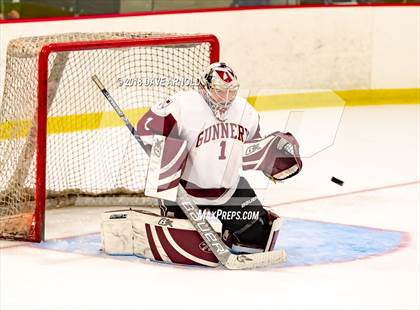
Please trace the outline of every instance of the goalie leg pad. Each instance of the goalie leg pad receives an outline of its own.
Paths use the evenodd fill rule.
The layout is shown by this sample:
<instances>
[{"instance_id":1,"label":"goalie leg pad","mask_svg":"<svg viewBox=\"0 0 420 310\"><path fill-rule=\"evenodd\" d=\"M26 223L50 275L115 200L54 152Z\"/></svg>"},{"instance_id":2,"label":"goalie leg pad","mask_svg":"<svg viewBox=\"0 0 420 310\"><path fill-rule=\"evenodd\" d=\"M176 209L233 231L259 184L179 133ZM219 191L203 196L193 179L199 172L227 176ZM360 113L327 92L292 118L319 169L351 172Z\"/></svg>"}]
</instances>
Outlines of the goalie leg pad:
<instances>
[{"instance_id":1,"label":"goalie leg pad","mask_svg":"<svg viewBox=\"0 0 420 310\"><path fill-rule=\"evenodd\" d=\"M128 210L124 211L107 212L103 215L102 232L102 241L104 252L108 254L119 255L136 255L158 261L190 265L202 265L214 267L219 265L218 261L199 234L188 220L163 217L153 213L141 210ZM220 223L211 223L216 232L221 233L221 228ZM131 237L131 245L126 239ZM124 231L124 234L119 232Z\"/></svg>"},{"instance_id":2,"label":"goalie leg pad","mask_svg":"<svg viewBox=\"0 0 420 310\"><path fill-rule=\"evenodd\" d=\"M243 226L243 229L233 233L237 241L232 243L232 250L239 253L249 253L268 252L273 250L282 224L282 219L278 215L268 210L259 220L250 225Z\"/></svg>"},{"instance_id":3,"label":"goalie leg pad","mask_svg":"<svg viewBox=\"0 0 420 310\"><path fill-rule=\"evenodd\" d=\"M131 211L127 210L125 211L120 211L106 212L102 215L101 232L102 246L102 250L106 253L112 255L133 255L134 251L133 240L133 233L131 219Z\"/></svg>"},{"instance_id":4,"label":"goalie leg pad","mask_svg":"<svg viewBox=\"0 0 420 310\"><path fill-rule=\"evenodd\" d=\"M265 251L266 252L271 251L273 250L277 240L280 229L282 225L282 218L278 216L278 215L270 211L268 211L268 216L271 223L271 227L269 236L266 244Z\"/></svg>"}]
</instances>

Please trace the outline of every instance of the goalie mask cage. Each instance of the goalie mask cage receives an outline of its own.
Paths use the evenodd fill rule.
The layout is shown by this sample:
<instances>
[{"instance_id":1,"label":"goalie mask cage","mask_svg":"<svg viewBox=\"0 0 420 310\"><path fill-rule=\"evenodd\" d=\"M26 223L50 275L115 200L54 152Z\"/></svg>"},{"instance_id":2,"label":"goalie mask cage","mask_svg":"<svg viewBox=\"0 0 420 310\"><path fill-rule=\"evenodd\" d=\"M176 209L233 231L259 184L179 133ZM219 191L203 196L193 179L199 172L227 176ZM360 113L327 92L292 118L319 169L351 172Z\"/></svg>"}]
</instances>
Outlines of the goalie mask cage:
<instances>
[{"instance_id":1,"label":"goalie mask cage","mask_svg":"<svg viewBox=\"0 0 420 310\"><path fill-rule=\"evenodd\" d=\"M147 157L91 80L91 76L95 74L101 79L129 118L134 124L150 106L181 90L196 89L198 79L210 63L219 60L219 46L217 38L212 35L187 35L152 33L71 33L57 35L15 39L8 44L4 89L0 113L0 237L40 242L44 237L45 205L127 205L130 201L142 198L147 168Z\"/></svg>"}]
</instances>

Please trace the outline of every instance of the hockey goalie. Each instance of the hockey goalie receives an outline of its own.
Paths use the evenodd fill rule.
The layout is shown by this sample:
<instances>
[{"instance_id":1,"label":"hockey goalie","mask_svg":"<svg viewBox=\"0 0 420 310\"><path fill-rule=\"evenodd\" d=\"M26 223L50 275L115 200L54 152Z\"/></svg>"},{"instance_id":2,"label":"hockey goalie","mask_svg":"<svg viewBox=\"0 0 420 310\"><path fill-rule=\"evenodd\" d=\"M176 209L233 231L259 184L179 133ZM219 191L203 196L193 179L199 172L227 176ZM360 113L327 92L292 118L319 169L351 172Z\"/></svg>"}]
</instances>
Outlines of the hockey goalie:
<instances>
[{"instance_id":1,"label":"hockey goalie","mask_svg":"<svg viewBox=\"0 0 420 310\"><path fill-rule=\"evenodd\" d=\"M153 106L137 123L137 132L152 150L146 180L145 195L160 199L160 214L132 210L106 213L102 225L103 248L108 254L134 254L155 260L174 263L216 266L217 260L176 202L178 186L182 186L200 209L231 250L236 253L253 253L271 251L274 247L281 224L281 218L264 207L245 178L240 176L240 170L259 170L272 180L284 180L298 174L302 167L298 143L291 133L274 132L261 138L258 113L246 100L237 95L239 84L234 71L223 62L212 63L200 80L198 91L193 90L180 92Z\"/></svg>"}]
</instances>

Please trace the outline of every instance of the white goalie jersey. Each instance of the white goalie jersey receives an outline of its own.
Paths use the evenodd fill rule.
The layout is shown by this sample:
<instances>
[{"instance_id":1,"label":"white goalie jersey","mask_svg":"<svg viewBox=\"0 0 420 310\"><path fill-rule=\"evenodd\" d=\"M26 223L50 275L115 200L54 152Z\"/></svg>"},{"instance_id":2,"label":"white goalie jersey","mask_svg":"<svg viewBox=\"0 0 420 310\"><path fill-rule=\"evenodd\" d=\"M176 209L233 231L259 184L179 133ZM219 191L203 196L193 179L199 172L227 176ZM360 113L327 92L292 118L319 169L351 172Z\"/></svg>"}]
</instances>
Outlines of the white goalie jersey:
<instances>
[{"instance_id":1,"label":"white goalie jersey","mask_svg":"<svg viewBox=\"0 0 420 310\"><path fill-rule=\"evenodd\" d=\"M157 134L186 141L188 153L179 181L197 204L212 205L218 205L227 202L235 190L239 180L239 173L242 166L243 143L252 139L259 138L259 116L253 107L243 98L237 96L227 113L227 119L223 122L217 120L209 106L200 94L195 91L187 91L178 93L162 102L156 104L138 121L137 130L142 137Z\"/></svg>"}]
</instances>

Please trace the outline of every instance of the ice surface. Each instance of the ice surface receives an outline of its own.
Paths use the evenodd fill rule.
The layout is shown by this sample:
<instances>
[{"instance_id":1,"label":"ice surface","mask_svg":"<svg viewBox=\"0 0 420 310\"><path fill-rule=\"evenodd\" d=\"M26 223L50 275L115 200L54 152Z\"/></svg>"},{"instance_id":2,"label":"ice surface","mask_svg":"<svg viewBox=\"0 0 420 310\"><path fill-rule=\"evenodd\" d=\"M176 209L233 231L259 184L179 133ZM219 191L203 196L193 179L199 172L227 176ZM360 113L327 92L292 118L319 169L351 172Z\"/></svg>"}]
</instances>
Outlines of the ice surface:
<instances>
[{"instance_id":1,"label":"ice surface","mask_svg":"<svg viewBox=\"0 0 420 310\"><path fill-rule=\"evenodd\" d=\"M387 106L345 108L332 146L321 152L305 158L302 173L286 182L275 184L268 183L256 173L252 174L252 183L258 187L257 192L268 206L286 219L277 245L288 249L290 257L289 265L255 270L235 271L198 267L177 266L151 262L136 258L116 258L101 254L98 249L99 208L60 209L47 212L47 244L58 246L42 247L13 242L0 241L0 309L226 309L419 309L419 195L419 175L420 105L391 105ZM262 112L263 131L267 132L285 129L288 111ZM311 148L321 132L299 130L297 137L303 147L310 140ZM344 180L344 186L340 187L330 181L332 175ZM91 252L84 252L82 245L92 244ZM322 124L322 113L318 112Z\"/></svg>"}]
</instances>

